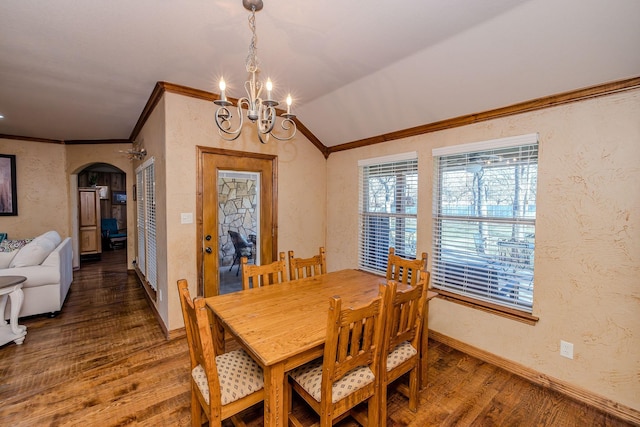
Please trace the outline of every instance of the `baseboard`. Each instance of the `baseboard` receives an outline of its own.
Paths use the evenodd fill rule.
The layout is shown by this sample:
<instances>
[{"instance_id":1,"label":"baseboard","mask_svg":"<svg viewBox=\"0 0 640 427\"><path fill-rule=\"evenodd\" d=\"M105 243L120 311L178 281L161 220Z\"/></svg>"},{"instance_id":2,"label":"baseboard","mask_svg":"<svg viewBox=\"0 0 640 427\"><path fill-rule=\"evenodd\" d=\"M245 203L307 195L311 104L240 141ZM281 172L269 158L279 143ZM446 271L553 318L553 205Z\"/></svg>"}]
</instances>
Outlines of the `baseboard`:
<instances>
[{"instance_id":1,"label":"baseboard","mask_svg":"<svg viewBox=\"0 0 640 427\"><path fill-rule=\"evenodd\" d=\"M611 400L579 387L541 373L517 363L503 358L429 329L429 338L442 343L457 350L510 372L533 383L561 393L570 398L596 408L623 420L636 424L640 424L640 411L634 409Z\"/></svg>"},{"instance_id":2,"label":"baseboard","mask_svg":"<svg viewBox=\"0 0 640 427\"><path fill-rule=\"evenodd\" d=\"M129 275L133 275L137 280L139 284L143 289L144 295L150 308L156 319L158 324L166 338L168 341L172 338L169 331L166 327L163 321L151 296L148 291L149 287L145 285L144 279L136 269L129 269L128 272Z\"/></svg>"},{"instance_id":3,"label":"baseboard","mask_svg":"<svg viewBox=\"0 0 640 427\"><path fill-rule=\"evenodd\" d=\"M186 330L185 326L180 328L168 331L168 337L167 335L168 340L172 340L174 339L186 337Z\"/></svg>"}]
</instances>

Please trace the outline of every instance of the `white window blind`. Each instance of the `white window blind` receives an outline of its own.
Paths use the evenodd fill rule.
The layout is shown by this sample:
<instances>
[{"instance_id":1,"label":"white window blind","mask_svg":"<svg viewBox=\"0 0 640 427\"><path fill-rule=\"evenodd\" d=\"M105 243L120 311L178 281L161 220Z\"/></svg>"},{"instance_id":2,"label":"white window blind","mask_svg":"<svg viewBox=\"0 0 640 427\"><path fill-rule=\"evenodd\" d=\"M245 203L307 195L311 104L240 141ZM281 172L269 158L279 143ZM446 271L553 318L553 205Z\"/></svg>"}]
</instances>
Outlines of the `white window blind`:
<instances>
[{"instance_id":1,"label":"white window blind","mask_svg":"<svg viewBox=\"0 0 640 427\"><path fill-rule=\"evenodd\" d=\"M136 206L137 212L137 243L138 247L137 254L137 265L139 270L144 273L146 270L146 245L145 232L146 228L145 223L145 211L144 170L138 170L136 173L136 196L137 202Z\"/></svg>"},{"instance_id":2,"label":"white window blind","mask_svg":"<svg viewBox=\"0 0 640 427\"><path fill-rule=\"evenodd\" d=\"M434 150L434 173L432 287L475 299L531 313L533 300L537 172L538 168L538 142L537 133L515 137L443 148Z\"/></svg>"},{"instance_id":3,"label":"white window blind","mask_svg":"<svg viewBox=\"0 0 640 427\"><path fill-rule=\"evenodd\" d=\"M359 163L360 176L359 201L359 219L360 223L359 248L359 269L379 273L386 273L389 246L394 247L396 254L408 258L415 258L416 252L418 172L417 171L417 154L414 152L382 158L364 160Z\"/></svg>"},{"instance_id":4,"label":"white window blind","mask_svg":"<svg viewBox=\"0 0 640 427\"><path fill-rule=\"evenodd\" d=\"M155 290L157 290L157 256L156 233L156 203L155 180L155 170L153 158L147 161L136 170L137 194L137 203L138 247L138 267L144 276L148 284Z\"/></svg>"}]
</instances>

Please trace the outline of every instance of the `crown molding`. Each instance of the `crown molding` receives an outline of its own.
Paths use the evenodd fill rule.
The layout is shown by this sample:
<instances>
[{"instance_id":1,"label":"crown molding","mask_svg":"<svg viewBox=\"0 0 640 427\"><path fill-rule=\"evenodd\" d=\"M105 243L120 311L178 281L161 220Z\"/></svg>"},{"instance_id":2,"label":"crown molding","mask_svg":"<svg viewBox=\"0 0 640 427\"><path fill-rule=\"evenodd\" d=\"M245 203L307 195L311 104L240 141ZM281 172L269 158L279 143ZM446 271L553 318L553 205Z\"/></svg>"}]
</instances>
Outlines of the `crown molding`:
<instances>
[{"instance_id":1,"label":"crown molding","mask_svg":"<svg viewBox=\"0 0 640 427\"><path fill-rule=\"evenodd\" d=\"M472 114L465 115L432 123L380 135L330 147L327 154L371 145L448 129L459 127L490 120L562 105L640 88L640 76L628 79L621 80L536 99L515 104L509 106Z\"/></svg>"},{"instance_id":2,"label":"crown molding","mask_svg":"<svg viewBox=\"0 0 640 427\"><path fill-rule=\"evenodd\" d=\"M305 125L296 118L296 125L302 134L327 158L333 153L424 134L459 127L490 120L553 107L640 88L640 76L544 97L478 113L470 114L362 139L330 147L325 146ZM155 86L128 140L124 139L116 140L60 140L0 134L0 138L70 145L83 144L101 144L130 143L135 140L155 107L165 92L170 92L211 102L220 98L217 94L167 82L159 81ZM237 99L229 98L233 103Z\"/></svg>"}]
</instances>

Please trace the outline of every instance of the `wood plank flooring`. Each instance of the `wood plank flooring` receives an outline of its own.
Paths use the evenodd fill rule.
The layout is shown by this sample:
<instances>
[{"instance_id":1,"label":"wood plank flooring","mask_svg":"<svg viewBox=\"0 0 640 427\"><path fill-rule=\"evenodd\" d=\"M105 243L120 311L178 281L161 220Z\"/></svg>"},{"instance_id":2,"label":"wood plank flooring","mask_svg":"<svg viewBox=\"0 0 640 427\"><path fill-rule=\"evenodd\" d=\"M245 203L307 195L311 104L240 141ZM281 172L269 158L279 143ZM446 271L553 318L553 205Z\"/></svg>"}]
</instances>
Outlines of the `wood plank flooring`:
<instances>
[{"instance_id":1,"label":"wood plank flooring","mask_svg":"<svg viewBox=\"0 0 640 427\"><path fill-rule=\"evenodd\" d=\"M134 275L126 273L125 250L105 251L100 262L85 262L79 271L74 272L74 281L62 311L55 319L44 316L20 319L29 329L23 345L8 344L0 348L0 426L189 426L190 422L189 356L185 338L166 340L147 304L143 292ZM630 425L599 411L532 384L498 368L436 342L430 342L429 386L421 393L418 413L408 411L405 398L390 391L388 426L625 426ZM262 406L257 406L245 415L249 427L262 426ZM313 421L313 415L299 402L294 409L306 420ZM341 427L358 425L348 418L340 423Z\"/></svg>"}]
</instances>

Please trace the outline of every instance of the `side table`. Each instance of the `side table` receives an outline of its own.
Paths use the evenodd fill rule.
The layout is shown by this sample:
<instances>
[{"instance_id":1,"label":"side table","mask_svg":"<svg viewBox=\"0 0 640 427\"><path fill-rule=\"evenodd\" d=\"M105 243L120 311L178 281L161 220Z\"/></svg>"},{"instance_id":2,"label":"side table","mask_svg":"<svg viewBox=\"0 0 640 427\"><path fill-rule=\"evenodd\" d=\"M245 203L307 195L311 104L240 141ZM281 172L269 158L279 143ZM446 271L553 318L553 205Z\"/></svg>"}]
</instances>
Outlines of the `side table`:
<instances>
[{"instance_id":1,"label":"side table","mask_svg":"<svg viewBox=\"0 0 640 427\"><path fill-rule=\"evenodd\" d=\"M27 333L25 325L18 325L18 315L20 311L24 297L22 289L23 282L27 280L25 276L0 276L0 346L12 341L18 345L22 344ZM4 316L7 298L11 298L11 304L10 325L5 321Z\"/></svg>"}]
</instances>

